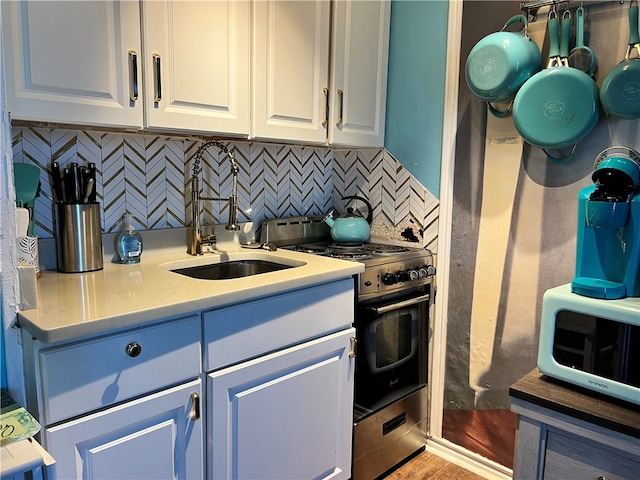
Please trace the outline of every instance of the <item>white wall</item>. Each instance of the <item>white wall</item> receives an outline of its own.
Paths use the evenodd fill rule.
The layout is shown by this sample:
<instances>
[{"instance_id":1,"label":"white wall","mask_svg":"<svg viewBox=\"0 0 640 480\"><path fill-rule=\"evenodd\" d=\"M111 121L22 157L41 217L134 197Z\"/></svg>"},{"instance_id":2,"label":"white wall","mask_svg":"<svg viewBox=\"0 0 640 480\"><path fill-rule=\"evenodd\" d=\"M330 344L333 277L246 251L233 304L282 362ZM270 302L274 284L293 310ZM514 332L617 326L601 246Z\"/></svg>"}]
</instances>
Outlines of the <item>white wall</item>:
<instances>
[{"instance_id":1,"label":"white wall","mask_svg":"<svg viewBox=\"0 0 640 480\"><path fill-rule=\"evenodd\" d=\"M3 330L4 341L2 361L7 363L3 367L2 372L7 374L7 378L3 380L3 385L7 385L11 394L18 402L25 403L23 370L19 330L10 326L15 322L17 309L16 274L17 257L15 212L15 193L13 185L13 171L10 123L6 105L4 70L4 62L2 54L2 36L0 35L0 152L1 156L0 161L0 272L2 283L1 293ZM0 29L2 20L0 15Z\"/></svg>"}]
</instances>

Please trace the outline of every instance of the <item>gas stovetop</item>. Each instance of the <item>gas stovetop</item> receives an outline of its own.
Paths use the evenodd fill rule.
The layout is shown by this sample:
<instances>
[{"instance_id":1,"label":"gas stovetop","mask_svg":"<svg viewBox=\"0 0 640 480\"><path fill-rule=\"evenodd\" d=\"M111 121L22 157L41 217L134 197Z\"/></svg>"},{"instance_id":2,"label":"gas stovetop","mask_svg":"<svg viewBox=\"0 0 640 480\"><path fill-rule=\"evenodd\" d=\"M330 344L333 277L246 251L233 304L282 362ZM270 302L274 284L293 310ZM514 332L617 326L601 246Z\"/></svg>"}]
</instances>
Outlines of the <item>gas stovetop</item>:
<instances>
[{"instance_id":1,"label":"gas stovetop","mask_svg":"<svg viewBox=\"0 0 640 480\"><path fill-rule=\"evenodd\" d=\"M435 272L432 254L428 249L379 243L364 243L354 244L332 242L330 234L330 229L321 216L313 217L296 217L264 221L262 227L260 241L282 248L305 253L326 256L351 261L357 261L365 264L365 271L359 275L358 288L358 296L360 300L402 291L432 283Z\"/></svg>"},{"instance_id":2,"label":"gas stovetop","mask_svg":"<svg viewBox=\"0 0 640 480\"><path fill-rule=\"evenodd\" d=\"M411 251L407 247L374 243L362 243L352 244L327 241L320 243L306 243L291 245L286 248L296 251L326 256L339 259L363 261L364 262L376 259L388 262L400 257L405 253Z\"/></svg>"}]
</instances>

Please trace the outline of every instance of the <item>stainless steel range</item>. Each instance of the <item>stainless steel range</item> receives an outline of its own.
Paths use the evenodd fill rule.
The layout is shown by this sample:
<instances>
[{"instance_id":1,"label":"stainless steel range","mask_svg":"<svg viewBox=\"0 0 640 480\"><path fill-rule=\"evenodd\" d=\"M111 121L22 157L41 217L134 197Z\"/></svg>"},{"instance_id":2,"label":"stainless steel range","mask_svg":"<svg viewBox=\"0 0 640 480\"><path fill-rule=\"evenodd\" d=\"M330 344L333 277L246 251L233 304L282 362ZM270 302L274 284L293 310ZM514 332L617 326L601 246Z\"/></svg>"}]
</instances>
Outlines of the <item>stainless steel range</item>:
<instances>
[{"instance_id":1,"label":"stainless steel range","mask_svg":"<svg viewBox=\"0 0 640 480\"><path fill-rule=\"evenodd\" d=\"M355 324L358 346L355 377L353 478L357 480L378 478L426 445L428 413L428 346L429 314L435 291L435 269L431 252L425 249L375 243L353 244L339 244L332 241L329 228L323 221L323 217L298 217L265 221L262 226L261 242L297 251L360 262L365 265L365 271L355 277Z\"/></svg>"}]
</instances>

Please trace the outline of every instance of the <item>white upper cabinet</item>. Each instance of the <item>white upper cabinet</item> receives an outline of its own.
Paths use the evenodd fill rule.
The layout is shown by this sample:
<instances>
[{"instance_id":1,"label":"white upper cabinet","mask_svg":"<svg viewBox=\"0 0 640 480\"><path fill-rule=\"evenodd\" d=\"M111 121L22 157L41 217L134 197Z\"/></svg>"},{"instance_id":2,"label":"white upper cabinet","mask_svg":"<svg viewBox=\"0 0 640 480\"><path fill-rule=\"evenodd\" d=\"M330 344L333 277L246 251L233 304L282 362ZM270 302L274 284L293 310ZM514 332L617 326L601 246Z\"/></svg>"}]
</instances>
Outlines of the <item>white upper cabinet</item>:
<instances>
[{"instance_id":1,"label":"white upper cabinet","mask_svg":"<svg viewBox=\"0 0 640 480\"><path fill-rule=\"evenodd\" d=\"M373 146L383 146L386 103L388 53L391 3L382 1L335 1L333 14L331 80L328 140L330 144Z\"/></svg>"},{"instance_id":2,"label":"white upper cabinet","mask_svg":"<svg viewBox=\"0 0 640 480\"><path fill-rule=\"evenodd\" d=\"M257 138L278 139L322 143L326 142L326 121L329 63L330 2L323 0L300 2L296 1L268 0L253 2L253 50L252 67L253 87L252 136Z\"/></svg>"},{"instance_id":3,"label":"white upper cabinet","mask_svg":"<svg viewBox=\"0 0 640 480\"><path fill-rule=\"evenodd\" d=\"M144 51L145 93L145 120L148 127L171 130L182 129L197 131L220 132L237 135L249 135L249 3L245 1L142 1Z\"/></svg>"},{"instance_id":4,"label":"white upper cabinet","mask_svg":"<svg viewBox=\"0 0 640 480\"><path fill-rule=\"evenodd\" d=\"M3 2L3 40L6 56L8 107L14 119L86 125L220 133L249 136L249 3L245 1L155 1L131 1L41 2L35 1Z\"/></svg>"},{"instance_id":5,"label":"white upper cabinet","mask_svg":"<svg viewBox=\"0 0 640 480\"><path fill-rule=\"evenodd\" d=\"M7 104L13 119L68 124L217 134L306 143L383 147L390 17L390 1L330 0L244 0L48 1L2 1L2 41L5 57Z\"/></svg>"},{"instance_id":6,"label":"white upper cabinet","mask_svg":"<svg viewBox=\"0 0 640 480\"><path fill-rule=\"evenodd\" d=\"M390 16L390 1L293 1L270 0L253 2L252 103L252 137L294 141L361 146L383 146ZM330 23L330 6L333 6L333 17ZM330 38L332 47L329 55Z\"/></svg>"},{"instance_id":7,"label":"white upper cabinet","mask_svg":"<svg viewBox=\"0 0 640 480\"><path fill-rule=\"evenodd\" d=\"M140 16L137 2L99 2L95 1L41 2L2 2L2 40L4 49L7 103L12 118L33 121L138 127L142 126L143 112L141 97L135 102L135 89L141 96L140 39Z\"/></svg>"}]
</instances>

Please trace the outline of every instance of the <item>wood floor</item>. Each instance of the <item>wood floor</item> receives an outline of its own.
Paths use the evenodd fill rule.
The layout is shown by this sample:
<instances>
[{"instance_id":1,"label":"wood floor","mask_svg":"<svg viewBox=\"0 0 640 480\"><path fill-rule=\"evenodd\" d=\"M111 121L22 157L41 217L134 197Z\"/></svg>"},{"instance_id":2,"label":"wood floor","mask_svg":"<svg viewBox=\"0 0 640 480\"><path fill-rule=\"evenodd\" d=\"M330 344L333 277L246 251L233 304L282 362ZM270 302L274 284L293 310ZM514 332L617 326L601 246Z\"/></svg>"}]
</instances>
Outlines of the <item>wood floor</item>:
<instances>
[{"instance_id":1,"label":"wood floor","mask_svg":"<svg viewBox=\"0 0 640 480\"><path fill-rule=\"evenodd\" d=\"M385 480L422 480L426 479L449 480L483 480L483 477L477 475L445 460L438 456L428 452L424 451L404 465L386 477Z\"/></svg>"},{"instance_id":2,"label":"wood floor","mask_svg":"<svg viewBox=\"0 0 640 480\"><path fill-rule=\"evenodd\" d=\"M517 418L515 414L508 410L474 410L446 409L443 416L443 438L507 467L512 469Z\"/></svg>"}]
</instances>

